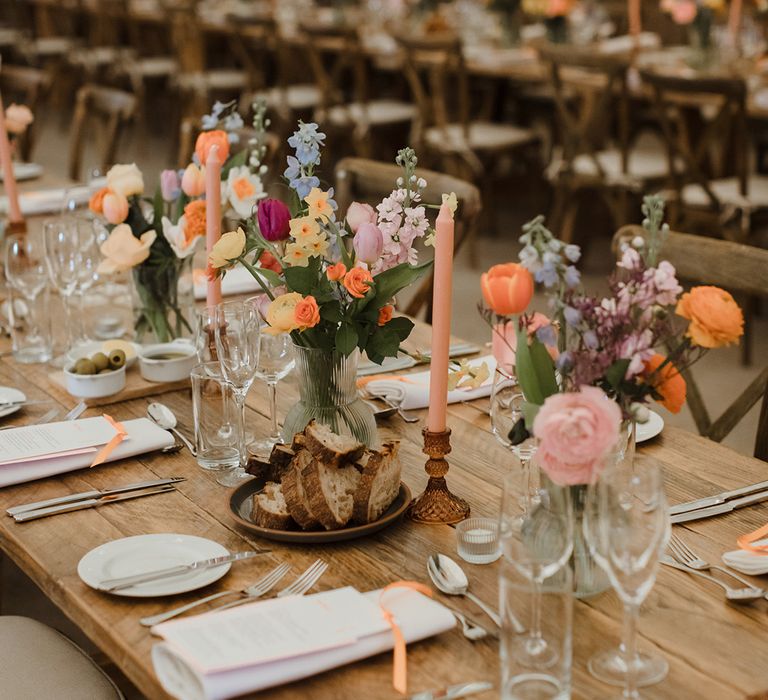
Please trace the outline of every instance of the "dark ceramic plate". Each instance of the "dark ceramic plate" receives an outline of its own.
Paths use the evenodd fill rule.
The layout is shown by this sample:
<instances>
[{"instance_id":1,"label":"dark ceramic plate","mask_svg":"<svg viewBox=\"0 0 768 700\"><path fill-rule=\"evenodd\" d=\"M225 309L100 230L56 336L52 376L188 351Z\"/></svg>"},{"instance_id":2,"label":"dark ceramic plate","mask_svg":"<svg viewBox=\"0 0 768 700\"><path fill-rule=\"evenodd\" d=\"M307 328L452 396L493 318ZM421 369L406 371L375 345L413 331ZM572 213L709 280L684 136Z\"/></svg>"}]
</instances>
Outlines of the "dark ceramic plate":
<instances>
[{"instance_id":1,"label":"dark ceramic plate","mask_svg":"<svg viewBox=\"0 0 768 700\"><path fill-rule=\"evenodd\" d=\"M254 478L244 483L233 492L230 498L230 510L237 523L246 529L263 538L277 541L309 544L338 542L370 535L396 522L401 518L411 501L412 496L409 488L402 481L397 496L386 512L377 520L369 524L351 526L337 530L326 531L278 530L261 527L255 524L251 519L253 495L264 487L264 479Z\"/></svg>"}]
</instances>

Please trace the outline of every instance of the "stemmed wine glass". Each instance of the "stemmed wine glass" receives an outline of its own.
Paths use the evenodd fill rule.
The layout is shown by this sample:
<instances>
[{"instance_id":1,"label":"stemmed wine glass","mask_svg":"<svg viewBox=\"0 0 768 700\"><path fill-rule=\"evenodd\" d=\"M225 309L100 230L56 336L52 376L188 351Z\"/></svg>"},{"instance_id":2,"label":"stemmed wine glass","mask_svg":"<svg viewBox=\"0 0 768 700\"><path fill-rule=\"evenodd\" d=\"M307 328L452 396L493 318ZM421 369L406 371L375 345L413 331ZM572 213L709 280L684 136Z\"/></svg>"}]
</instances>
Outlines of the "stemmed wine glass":
<instances>
[{"instance_id":1,"label":"stemmed wine glass","mask_svg":"<svg viewBox=\"0 0 768 700\"><path fill-rule=\"evenodd\" d=\"M660 466L654 460L636 455L634 462L626 459L605 471L597 483L588 487L584 517L584 534L593 557L606 572L624 607L624 627L622 643L619 648L596 653L589 661L588 667L593 676L609 684L624 686L623 698L639 698L638 688L660 682L668 673L668 662L661 656L637 652L636 631L639 608L653 587L658 569L658 560L667 544L670 534L670 523Z\"/></svg>"},{"instance_id":2,"label":"stemmed wine glass","mask_svg":"<svg viewBox=\"0 0 768 700\"><path fill-rule=\"evenodd\" d=\"M526 665L535 668L548 668L558 661L558 652L554 645L549 643L542 633L541 616L541 597L544 580L556 574L568 561L573 551L573 517L570 491L568 487L560 487L553 484L539 492L539 498L535 504L521 497L521 493L527 486L517 473L511 472L505 477L499 528L502 554L511 565L532 584L532 608L529 629L517 639L516 657L525 661Z\"/></svg>"},{"instance_id":3,"label":"stemmed wine glass","mask_svg":"<svg viewBox=\"0 0 768 700\"><path fill-rule=\"evenodd\" d=\"M248 459L245 435L245 407L247 394L256 376L259 364L261 325L260 315L256 304L252 300L221 303L216 309L214 328L216 350L222 370L222 374L232 387L238 410L238 449L240 456L240 466L228 472L217 480L224 486L234 486L247 476L244 468Z\"/></svg>"}]
</instances>

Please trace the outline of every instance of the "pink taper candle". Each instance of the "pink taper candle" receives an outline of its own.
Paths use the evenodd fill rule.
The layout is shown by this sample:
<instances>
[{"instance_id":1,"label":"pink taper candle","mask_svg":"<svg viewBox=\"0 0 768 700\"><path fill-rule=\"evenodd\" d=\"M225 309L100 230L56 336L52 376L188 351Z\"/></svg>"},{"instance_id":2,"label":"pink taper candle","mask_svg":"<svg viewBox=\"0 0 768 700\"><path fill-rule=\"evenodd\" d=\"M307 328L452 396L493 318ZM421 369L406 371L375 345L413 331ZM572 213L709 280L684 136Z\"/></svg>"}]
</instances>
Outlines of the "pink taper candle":
<instances>
[{"instance_id":1,"label":"pink taper candle","mask_svg":"<svg viewBox=\"0 0 768 700\"><path fill-rule=\"evenodd\" d=\"M208 255L213 246L219 239L221 235L221 168L222 164L218 152L218 146L214 145L210 148L205 167L206 217L206 246ZM218 305L222 302L221 287L221 281L218 279L214 281L209 280L207 288L207 303L209 307Z\"/></svg>"},{"instance_id":2,"label":"pink taper candle","mask_svg":"<svg viewBox=\"0 0 768 700\"><path fill-rule=\"evenodd\" d=\"M729 27L729 33L732 45L734 48L738 48L739 44L739 38L741 26L742 4L742 0L732 0L731 2L728 25Z\"/></svg>"},{"instance_id":3,"label":"pink taper candle","mask_svg":"<svg viewBox=\"0 0 768 700\"><path fill-rule=\"evenodd\" d=\"M641 11L641 0L628 0L628 13L629 33L633 36L637 36L642 32Z\"/></svg>"},{"instance_id":4,"label":"pink taper candle","mask_svg":"<svg viewBox=\"0 0 768 700\"><path fill-rule=\"evenodd\" d=\"M451 325L452 284L454 241L454 223L452 211L448 204L444 202L441 207L436 222L434 274L432 331L429 407L427 429L431 432L443 432L446 428L447 396L448 391L449 353Z\"/></svg>"},{"instance_id":5,"label":"pink taper candle","mask_svg":"<svg viewBox=\"0 0 768 700\"><path fill-rule=\"evenodd\" d=\"M23 220L19 204L17 187L13 171L11 148L6 127L5 112L1 96L0 99L0 163L2 167L4 181L3 182L8 198L8 210L10 223L21 223Z\"/></svg>"}]
</instances>

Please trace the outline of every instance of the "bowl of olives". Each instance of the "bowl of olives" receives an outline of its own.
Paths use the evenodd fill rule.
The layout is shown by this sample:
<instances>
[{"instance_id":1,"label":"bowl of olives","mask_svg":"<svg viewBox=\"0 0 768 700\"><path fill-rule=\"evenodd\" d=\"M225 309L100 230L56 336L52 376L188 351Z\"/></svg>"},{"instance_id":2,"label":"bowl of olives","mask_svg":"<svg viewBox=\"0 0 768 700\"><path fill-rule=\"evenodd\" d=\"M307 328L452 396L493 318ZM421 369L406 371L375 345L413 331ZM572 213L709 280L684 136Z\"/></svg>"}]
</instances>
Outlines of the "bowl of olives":
<instances>
[{"instance_id":1,"label":"bowl of olives","mask_svg":"<svg viewBox=\"0 0 768 700\"><path fill-rule=\"evenodd\" d=\"M124 350L116 349L108 353L97 352L88 357L81 357L72 365L64 368L67 391L72 395L79 398L99 398L113 395L122 390L126 383L126 356Z\"/></svg>"}]
</instances>

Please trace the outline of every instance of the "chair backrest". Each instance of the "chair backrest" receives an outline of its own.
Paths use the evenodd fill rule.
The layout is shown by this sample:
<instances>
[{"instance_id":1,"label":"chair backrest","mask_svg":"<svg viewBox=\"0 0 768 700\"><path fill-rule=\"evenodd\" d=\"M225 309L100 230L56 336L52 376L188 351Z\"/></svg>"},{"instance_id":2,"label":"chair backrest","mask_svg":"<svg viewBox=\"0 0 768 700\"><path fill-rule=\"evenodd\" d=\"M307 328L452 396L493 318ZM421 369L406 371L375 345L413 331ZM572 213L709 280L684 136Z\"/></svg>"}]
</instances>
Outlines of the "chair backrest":
<instances>
[{"instance_id":1,"label":"chair backrest","mask_svg":"<svg viewBox=\"0 0 768 700\"><path fill-rule=\"evenodd\" d=\"M100 166L103 172L115 162L120 135L124 127L134 118L136 111L136 97L130 93L113 88L89 84L79 89L77 95L71 135L69 170L69 177L75 181L80 178L85 137L89 119L95 119L104 126L104 141L100 156Z\"/></svg>"},{"instance_id":2,"label":"chair backrest","mask_svg":"<svg viewBox=\"0 0 768 700\"><path fill-rule=\"evenodd\" d=\"M402 172L399 166L367 159L350 157L339 161L335 169L335 195L340 211L345 212L353 200L374 205L390 194ZM463 180L431 170L418 170L416 175L427 180L427 186L423 192L423 202L428 203L439 203L443 193L455 192L460 203L456 213L456 233L454 247L454 256L471 234L478 222L482 207L480 192L476 186ZM406 315L416 316L426 308L426 320L431 322L433 277L431 274L421 285L405 310Z\"/></svg>"},{"instance_id":3,"label":"chair backrest","mask_svg":"<svg viewBox=\"0 0 768 700\"><path fill-rule=\"evenodd\" d=\"M605 177L604 168L596 156L597 152L606 146L606 140L612 137L622 156L622 173L628 173L629 135L627 74L629 63L628 57L599 54L586 48L549 45L539 48L540 56L549 66L559 124L560 136L563 142L563 158L566 167L577 156L588 155L599 175Z\"/></svg>"},{"instance_id":4,"label":"chair backrest","mask_svg":"<svg viewBox=\"0 0 768 700\"><path fill-rule=\"evenodd\" d=\"M3 64L0 68L0 89L5 107L14 102L28 106L35 115L40 115L40 108L51 83L50 75L42 70L25 66L18 66ZM19 140L19 154L24 161L30 161L34 142L35 126L34 121Z\"/></svg>"},{"instance_id":5,"label":"chair backrest","mask_svg":"<svg viewBox=\"0 0 768 700\"><path fill-rule=\"evenodd\" d=\"M170 30L171 45L181 73L203 73L206 68L206 43L204 34L194 6L184 5L167 5L165 12Z\"/></svg>"},{"instance_id":6,"label":"chair backrest","mask_svg":"<svg viewBox=\"0 0 768 700\"><path fill-rule=\"evenodd\" d=\"M711 180L729 174L736 175L740 196L748 197L748 131L746 105L747 89L745 81L737 78L703 77L683 77L664 74L655 70L641 70L641 79L651 88L657 116L667 149L670 177L679 200L682 188L689 183L699 185L705 194L709 208L718 213L722 212L723 204L711 186ZM715 116L700 128L691 129L691 110L700 118L703 109L711 110Z\"/></svg>"},{"instance_id":7,"label":"chair backrest","mask_svg":"<svg viewBox=\"0 0 768 700\"><path fill-rule=\"evenodd\" d=\"M659 254L675 266L680 279L688 281L719 286L732 292L768 298L768 250L733 242L682 233L670 232ZM768 461L768 364L759 375L717 419L712 420L690 370L681 371L688 385L687 402L700 434L718 442L722 441L756 403L762 399L762 403L754 451L756 457ZM614 251L619 252L622 243L632 240L636 236L647 236L640 226L624 226L614 235Z\"/></svg>"}]
</instances>

